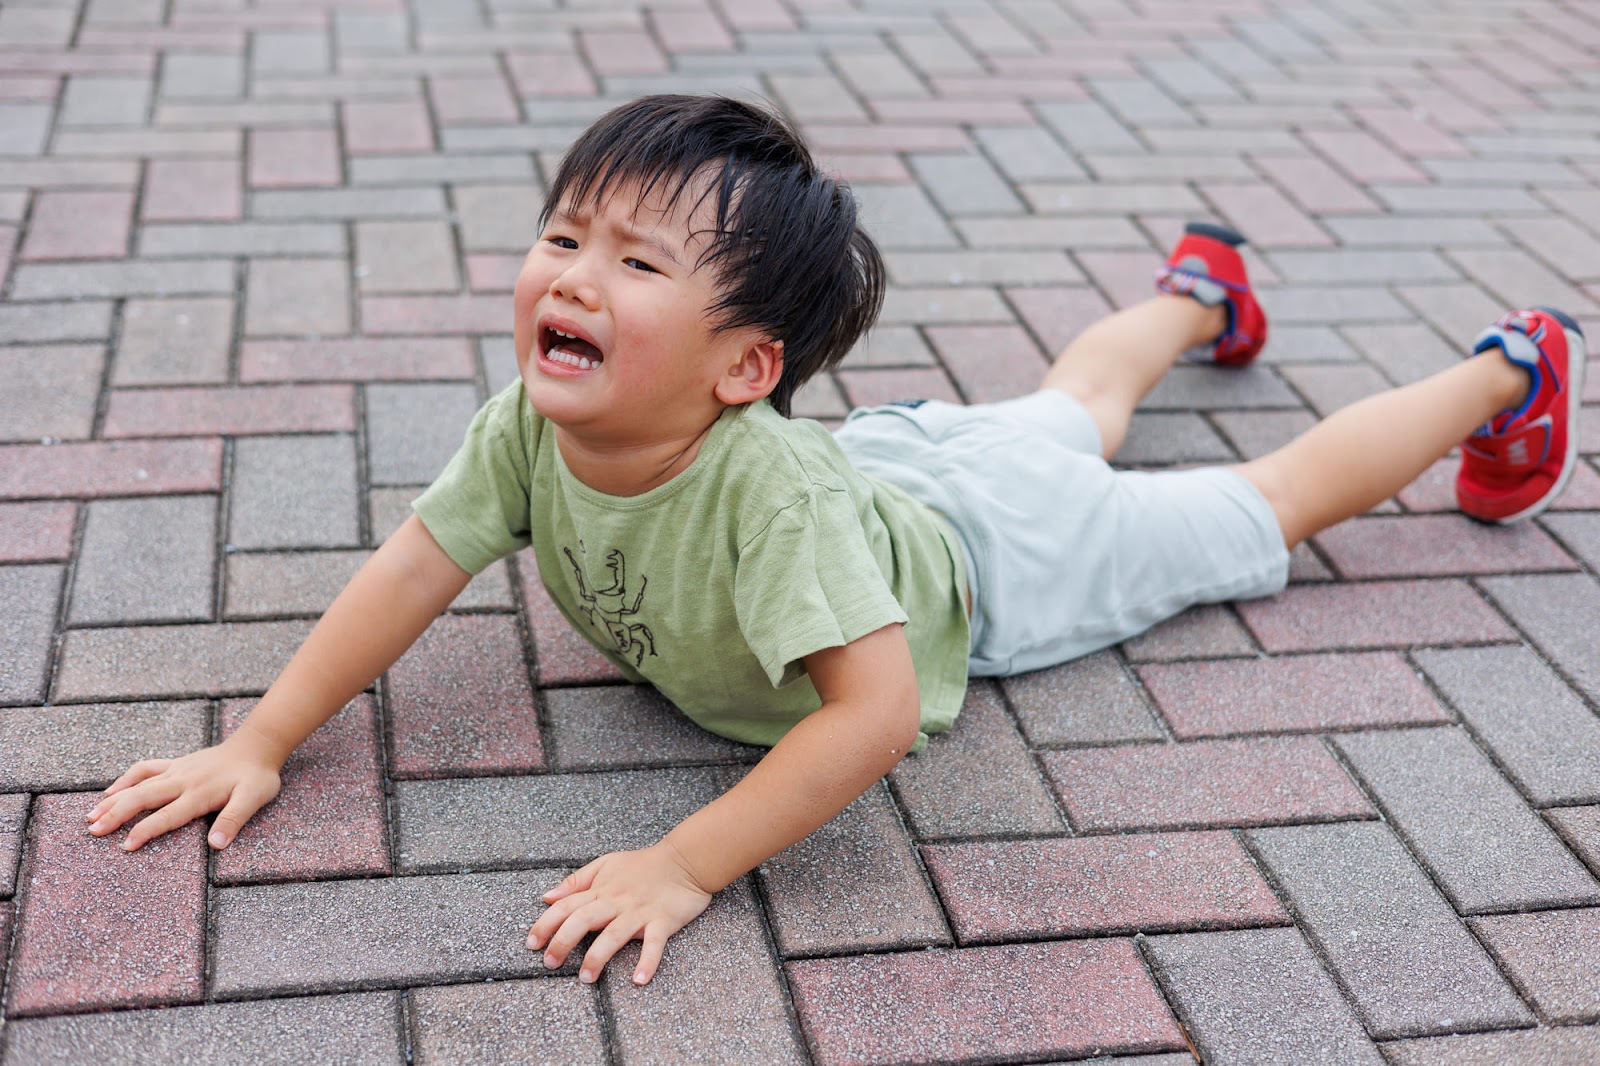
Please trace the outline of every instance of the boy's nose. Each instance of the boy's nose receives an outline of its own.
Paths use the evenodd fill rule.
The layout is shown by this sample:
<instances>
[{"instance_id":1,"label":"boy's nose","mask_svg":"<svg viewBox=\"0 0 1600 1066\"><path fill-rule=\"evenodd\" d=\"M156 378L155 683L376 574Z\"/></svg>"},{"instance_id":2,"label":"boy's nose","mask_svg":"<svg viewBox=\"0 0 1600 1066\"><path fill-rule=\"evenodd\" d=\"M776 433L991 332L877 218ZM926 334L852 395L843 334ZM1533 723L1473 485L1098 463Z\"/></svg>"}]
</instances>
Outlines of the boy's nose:
<instances>
[{"instance_id":1,"label":"boy's nose","mask_svg":"<svg viewBox=\"0 0 1600 1066\"><path fill-rule=\"evenodd\" d=\"M598 307L599 301L599 290L586 273L581 262L571 264L553 279L550 290L554 295L577 302L590 309Z\"/></svg>"}]
</instances>

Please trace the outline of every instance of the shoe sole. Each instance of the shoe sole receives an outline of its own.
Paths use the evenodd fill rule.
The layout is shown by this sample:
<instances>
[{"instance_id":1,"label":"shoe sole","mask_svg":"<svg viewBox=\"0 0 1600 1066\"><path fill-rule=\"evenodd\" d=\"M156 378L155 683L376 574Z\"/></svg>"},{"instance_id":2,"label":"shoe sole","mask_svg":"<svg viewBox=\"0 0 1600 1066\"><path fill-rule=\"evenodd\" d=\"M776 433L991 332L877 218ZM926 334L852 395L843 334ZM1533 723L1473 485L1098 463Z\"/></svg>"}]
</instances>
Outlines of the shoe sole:
<instances>
[{"instance_id":1,"label":"shoe sole","mask_svg":"<svg viewBox=\"0 0 1600 1066\"><path fill-rule=\"evenodd\" d=\"M1549 307L1536 307L1531 309L1547 313L1563 327L1568 347L1568 380L1569 406L1566 451L1561 472L1551 489L1531 506L1511 515L1492 520L1492 524L1507 525L1534 517L1546 510L1564 491L1578 464L1579 445L1577 429L1581 414L1583 385L1586 367L1586 343L1584 335L1574 319L1565 313Z\"/></svg>"}]
</instances>

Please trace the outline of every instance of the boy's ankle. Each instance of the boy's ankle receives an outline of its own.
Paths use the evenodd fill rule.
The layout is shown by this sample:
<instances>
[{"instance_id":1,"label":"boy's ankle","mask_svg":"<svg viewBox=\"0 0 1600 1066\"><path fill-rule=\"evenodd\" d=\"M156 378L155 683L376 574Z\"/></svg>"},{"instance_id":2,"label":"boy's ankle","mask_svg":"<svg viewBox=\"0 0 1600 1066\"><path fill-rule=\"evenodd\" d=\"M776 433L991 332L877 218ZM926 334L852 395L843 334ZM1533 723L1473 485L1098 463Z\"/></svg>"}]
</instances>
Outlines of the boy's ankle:
<instances>
[{"instance_id":1,"label":"boy's ankle","mask_svg":"<svg viewBox=\"0 0 1600 1066\"><path fill-rule=\"evenodd\" d=\"M1480 353L1477 358L1487 360L1496 368L1492 395L1497 404L1496 415L1512 413L1524 407L1537 385L1535 372L1508 359L1503 350L1493 349Z\"/></svg>"}]
</instances>

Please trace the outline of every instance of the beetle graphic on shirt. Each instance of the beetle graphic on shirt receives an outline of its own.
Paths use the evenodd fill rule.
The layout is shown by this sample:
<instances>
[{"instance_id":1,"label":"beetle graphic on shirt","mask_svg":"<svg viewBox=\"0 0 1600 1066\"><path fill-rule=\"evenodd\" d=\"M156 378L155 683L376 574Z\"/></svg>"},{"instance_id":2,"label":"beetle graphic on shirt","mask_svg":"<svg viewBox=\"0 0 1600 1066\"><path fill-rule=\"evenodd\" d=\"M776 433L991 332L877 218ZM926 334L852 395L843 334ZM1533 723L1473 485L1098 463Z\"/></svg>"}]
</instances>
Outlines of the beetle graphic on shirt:
<instances>
[{"instance_id":1,"label":"beetle graphic on shirt","mask_svg":"<svg viewBox=\"0 0 1600 1066\"><path fill-rule=\"evenodd\" d=\"M648 581L648 577L640 577L631 604L628 599L627 566L624 553L619 549L611 549L606 555L605 569L609 571L611 579L609 586L591 588L581 565L571 549L563 546L562 550L571 567L578 585L578 595L583 602L579 609L590 623L606 632L619 653L625 658L631 658L635 666L641 665L645 656L657 657L653 634L646 624L628 620L639 614ZM583 543L579 540L578 553L587 556Z\"/></svg>"}]
</instances>

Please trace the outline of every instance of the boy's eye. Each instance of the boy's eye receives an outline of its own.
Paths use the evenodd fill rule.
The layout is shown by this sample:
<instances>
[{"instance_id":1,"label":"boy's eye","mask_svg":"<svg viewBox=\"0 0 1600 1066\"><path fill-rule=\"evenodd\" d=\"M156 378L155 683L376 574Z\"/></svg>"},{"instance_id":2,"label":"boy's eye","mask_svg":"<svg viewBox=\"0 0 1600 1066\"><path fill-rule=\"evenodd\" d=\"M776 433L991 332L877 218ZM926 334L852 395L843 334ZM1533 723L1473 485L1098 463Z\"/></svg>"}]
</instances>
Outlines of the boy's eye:
<instances>
[{"instance_id":1,"label":"boy's eye","mask_svg":"<svg viewBox=\"0 0 1600 1066\"><path fill-rule=\"evenodd\" d=\"M577 248L577 243L573 238L562 236L552 236L545 239L550 243L563 249L572 250Z\"/></svg>"},{"instance_id":2,"label":"boy's eye","mask_svg":"<svg viewBox=\"0 0 1600 1066\"><path fill-rule=\"evenodd\" d=\"M659 273L656 269L647 263L639 259L630 257L623 260L626 265L634 269L652 273Z\"/></svg>"}]
</instances>

